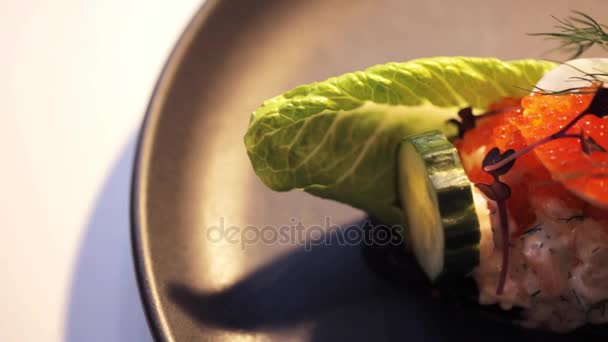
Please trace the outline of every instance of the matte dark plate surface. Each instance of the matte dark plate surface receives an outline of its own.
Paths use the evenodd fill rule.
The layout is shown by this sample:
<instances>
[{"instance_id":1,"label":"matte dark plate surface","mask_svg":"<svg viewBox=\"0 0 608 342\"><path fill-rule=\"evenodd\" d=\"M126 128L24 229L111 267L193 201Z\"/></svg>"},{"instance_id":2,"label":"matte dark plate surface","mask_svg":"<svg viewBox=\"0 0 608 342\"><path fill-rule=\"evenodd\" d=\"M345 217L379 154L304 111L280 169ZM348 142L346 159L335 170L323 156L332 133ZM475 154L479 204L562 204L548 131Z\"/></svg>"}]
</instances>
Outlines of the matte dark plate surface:
<instances>
[{"instance_id":1,"label":"matte dark plate surface","mask_svg":"<svg viewBox=\"0 0 608 342\"><path fill-rule=\"evenodd\" d=\"M536 340L540 337L500 323L464 306L431 299L428 291L419 287L415 277L399 277L401 281L388 281L370 268L363 255L371 255L372 265L383 252L354 244L309 244L316 239L360 231L365 215L360 211L299 192L275 193L268 190L253 174L242 141L250 113L265 99L298 85L380 63L437 55L494 56L505 59L536 57L553 46L524 33L549 30L554 24L549 14L564 16L573 3L568 0L532 1L473 1L339 0L239 1L209 1L196 16L173 52L154 94L142 132L133 185L133 240L136 265L144 302L155 336L168 341L391 341L414 340L437 341L464 339L475 335L492 340ZM576 8L590 13L608 13L608 1L577 1ZM294 241L278 241L272 237L279 232L287 233ZM295 233L294 221L303 223L302 242Z\"/></svg>"}]
</instances>

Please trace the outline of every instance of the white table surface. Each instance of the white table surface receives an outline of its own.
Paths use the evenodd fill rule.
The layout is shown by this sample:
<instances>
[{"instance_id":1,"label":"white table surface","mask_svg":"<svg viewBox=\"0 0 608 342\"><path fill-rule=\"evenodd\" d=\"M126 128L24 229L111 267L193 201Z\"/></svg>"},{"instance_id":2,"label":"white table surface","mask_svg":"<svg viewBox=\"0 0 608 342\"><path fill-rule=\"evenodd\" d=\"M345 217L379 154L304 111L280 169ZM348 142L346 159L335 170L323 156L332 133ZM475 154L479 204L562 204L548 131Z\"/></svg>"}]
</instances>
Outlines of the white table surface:
<instances>
[{"instance_id":1,"label":"white table surface","mask_svg":"<svg viewBox=\"0 0 608 342\"><path fill-rule=\"evenodd\" d=\"M130 250L128 212L129 188L135 137L155 81L176 39L203 0L0 0L0 197L2 234L0 242L0 342L49 341L151 341L137 291Z\"/></svg>"}]
</instances>

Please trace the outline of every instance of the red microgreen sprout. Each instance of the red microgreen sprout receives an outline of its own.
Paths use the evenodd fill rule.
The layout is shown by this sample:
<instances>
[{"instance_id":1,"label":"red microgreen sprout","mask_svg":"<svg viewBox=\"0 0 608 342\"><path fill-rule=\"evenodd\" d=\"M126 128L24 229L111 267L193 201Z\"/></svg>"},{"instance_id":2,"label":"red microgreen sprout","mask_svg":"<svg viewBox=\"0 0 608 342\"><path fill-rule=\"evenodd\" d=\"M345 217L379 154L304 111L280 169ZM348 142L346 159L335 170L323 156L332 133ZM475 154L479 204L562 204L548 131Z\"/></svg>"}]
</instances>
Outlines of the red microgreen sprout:
<instances>
[{"instance_id":1,"label":"red microgreen sprout","mask_svg":"<svg viewBox=\"0 0 608 342\"><path fill-rule=\"evenodd\" d=\"M479 115L474 115L471 107L467 107L459 110L458 115L461 120L455 119L450 119L446 122L457 126L458 132L458 136L462 139L465 133L475 128L478 120L484 117L499 114L521 108L521 106L511 106L495 110L489 111Z\"/></svg>"},{"instance_id":2,"label":"red microgreen sprout","mask_svg":"<svg viewBox=\"0 0 608 342\"><path fill-rule=\"evenodd\" d=\"M496 294L502 295L505 283L508 269L509 249L509 235L507 213L506 200L511 196L511 188L505 183L500 181L500 177L508 172L514 166L515 158L500 167L488 172L493 178L492 184L476 183L475 185L486 197L496 202L498 208L501 238L502 244L502 264ZM515 150L509 149L504 153L500 153L499 148L495 147L488 152L483 161L482 167L490 166L505 160L515 154Z\"/></svg>"}]
</instances>

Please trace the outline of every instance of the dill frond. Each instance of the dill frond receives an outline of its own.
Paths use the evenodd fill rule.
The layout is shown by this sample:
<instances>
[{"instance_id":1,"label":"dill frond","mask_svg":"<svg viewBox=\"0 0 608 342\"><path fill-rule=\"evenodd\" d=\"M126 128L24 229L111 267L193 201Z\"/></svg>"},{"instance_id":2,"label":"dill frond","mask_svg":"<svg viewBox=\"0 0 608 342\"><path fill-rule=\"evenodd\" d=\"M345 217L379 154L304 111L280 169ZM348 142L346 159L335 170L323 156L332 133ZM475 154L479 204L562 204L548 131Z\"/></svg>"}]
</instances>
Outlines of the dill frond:
<instances>
[{"instance_id":1,"label":"dill frond","mask_svg":"<svg viewBox=\"0 0 608 342\"><path fill-rule=\"evenodd\" d=\"M574 14L564 19L560 19L553 17L558 23L555 27L560 32L553 32L531 33L530 36L542 36L553 40L557 40L560 44L556 49L565 51L571 53L571 58L577 58L590 48L595 45L599 46L608 51L608 26L599 23L589 15L579 11L573 11Z\"/></svg>"}]
</instances>

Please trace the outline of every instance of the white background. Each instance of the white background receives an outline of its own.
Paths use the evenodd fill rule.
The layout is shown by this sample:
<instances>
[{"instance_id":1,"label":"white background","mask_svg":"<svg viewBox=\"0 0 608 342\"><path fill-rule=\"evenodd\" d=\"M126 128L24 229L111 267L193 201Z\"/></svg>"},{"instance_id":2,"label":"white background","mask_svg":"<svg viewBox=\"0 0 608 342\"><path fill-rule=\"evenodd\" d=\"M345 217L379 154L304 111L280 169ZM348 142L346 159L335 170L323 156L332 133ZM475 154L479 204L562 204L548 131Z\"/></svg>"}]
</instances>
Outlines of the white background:
<instances>
[{"instance_id":1,"label":"white background","mask_svg":"<svg viewBox=\"0 0 608 342\"><path fill-rule=\"evenodd\" d=\"M203 0L0 0L0 220L1 227L0 256L0 342L49 341L151 341L137 292L130 251L128 212L128 197L135 136L156 79L175 41Z\"/></svg>"}]
</instances>

